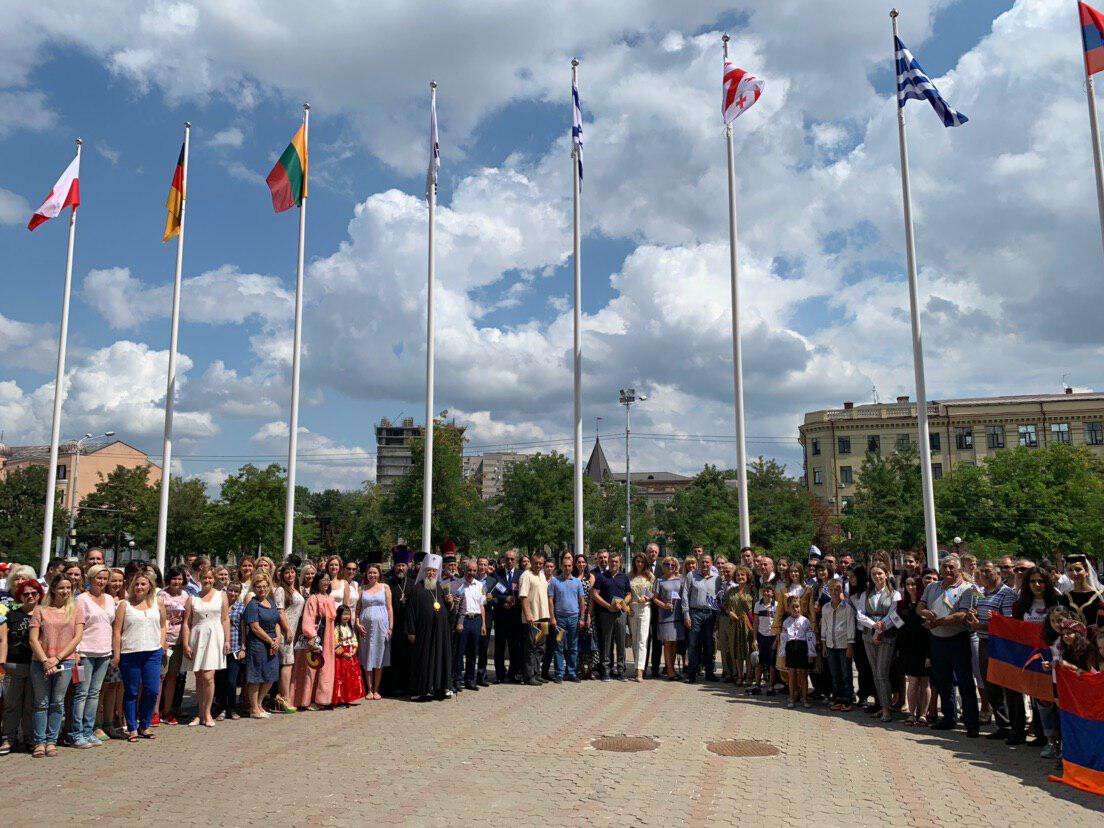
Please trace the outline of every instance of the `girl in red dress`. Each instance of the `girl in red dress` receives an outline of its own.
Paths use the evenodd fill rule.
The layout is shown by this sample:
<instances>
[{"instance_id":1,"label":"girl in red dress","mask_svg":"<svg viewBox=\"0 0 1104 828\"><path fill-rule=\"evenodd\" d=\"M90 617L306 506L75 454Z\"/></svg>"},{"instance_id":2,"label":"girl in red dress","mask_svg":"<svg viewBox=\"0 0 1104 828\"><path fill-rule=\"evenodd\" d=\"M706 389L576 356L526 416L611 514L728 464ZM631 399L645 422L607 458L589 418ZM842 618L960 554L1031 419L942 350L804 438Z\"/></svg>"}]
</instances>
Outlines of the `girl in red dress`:
<instances>
[{"instance_id":1,"label":"girl in red dress","mask_svg":"<svg viewBox=\"0 0 1104 828\"><path fill-rule=\"evenodd\" d=\"M354 705L364 698L365 694L359 663L357 659L358 640L351 623L351 609L343 604L336 609L334 639L336 657L335 661L334 684L332 704Z\"/></svg>"}]
</instances>

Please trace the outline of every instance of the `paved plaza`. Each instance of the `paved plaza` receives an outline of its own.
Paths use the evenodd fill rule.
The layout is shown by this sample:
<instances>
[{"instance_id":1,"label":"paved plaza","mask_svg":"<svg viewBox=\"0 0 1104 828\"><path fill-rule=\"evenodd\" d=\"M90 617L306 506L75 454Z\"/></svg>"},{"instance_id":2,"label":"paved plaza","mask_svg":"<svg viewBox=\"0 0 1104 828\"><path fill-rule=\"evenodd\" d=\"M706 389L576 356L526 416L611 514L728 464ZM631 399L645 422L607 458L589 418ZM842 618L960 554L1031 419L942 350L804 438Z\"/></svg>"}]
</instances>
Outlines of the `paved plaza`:
<instances>
[{"instance_id":1,"label":"paved plaza","mask_svg":"<svg viewBox=\"0 0 1104 828\"><path fill-rule=\"evenodd\" d=\"M1036 748L1017 748L945 733L874 724L862 713L840 717L813 709L786 710L782 701L750 700L718 685L654 682L490 687L447 702L423 704L385 700L333 712L300 713L264 721L222 722L214 729L161 726L155 743L114 742L91 750L62 749L58 758L35 760L24 754L4 758L4 824L164 821L217 824L363 824L460 825L546 822L551 825L596 824L881 825L1101 826L1104 800L1048 781ZM724 757L707 751L705 743L721 739L761 740L780 751L771 757ZM592 739L605 735L649 736L659 742L652 752L618 753L594 750Z\"/></svg>"}]
</instances>

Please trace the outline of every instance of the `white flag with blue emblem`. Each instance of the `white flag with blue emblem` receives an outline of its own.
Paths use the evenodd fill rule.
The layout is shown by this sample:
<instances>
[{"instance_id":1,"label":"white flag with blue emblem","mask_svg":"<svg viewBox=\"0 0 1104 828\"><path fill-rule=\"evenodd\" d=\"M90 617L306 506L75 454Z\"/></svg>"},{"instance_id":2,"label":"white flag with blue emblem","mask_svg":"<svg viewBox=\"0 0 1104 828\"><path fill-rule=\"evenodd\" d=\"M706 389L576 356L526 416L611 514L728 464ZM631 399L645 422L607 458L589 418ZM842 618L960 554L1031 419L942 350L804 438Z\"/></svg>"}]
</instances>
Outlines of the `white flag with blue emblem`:
<instances>
[{"instance_id":1,"label":"white flag with blue emblem","mask_svg":"<svg viewBox=\"0 0 1104 828\"><path fill-rule=\"evenodd\" d=\"M572 86L573 108L573 122L572 129L573 151L577 158L579 179L581 184L583 177L583 163L582 159L583 141L583 127L580 100L577 83L573 80Z\"/></svg>"},{"instance_id":2,"label":"white flag with blue emblem","mask_svg":"<svg viewBox=\"0 0 1104 828\"><path fill-rule=\"evenodd\" d=\"M430 159L427 174L426 195L427 201L436 188L438 173L441 165L437 123L436 102L436 89L434 84L431 100L430 127Z\"/></svg>"},{"instance_id":3,"label":"white flag with blue emblem","mask_svg":"<svg viewBox=\"0 0 1104 828\"><path fill-rule=\"evenodd\" d=\"M951 108L911 53L899 38L895 36L897 80L899 108L903 108L908 99L928 100L934 110L941 118L945 127L959 126L967 122L968 118L963 114Z\"/></svg>"}]
</instances>

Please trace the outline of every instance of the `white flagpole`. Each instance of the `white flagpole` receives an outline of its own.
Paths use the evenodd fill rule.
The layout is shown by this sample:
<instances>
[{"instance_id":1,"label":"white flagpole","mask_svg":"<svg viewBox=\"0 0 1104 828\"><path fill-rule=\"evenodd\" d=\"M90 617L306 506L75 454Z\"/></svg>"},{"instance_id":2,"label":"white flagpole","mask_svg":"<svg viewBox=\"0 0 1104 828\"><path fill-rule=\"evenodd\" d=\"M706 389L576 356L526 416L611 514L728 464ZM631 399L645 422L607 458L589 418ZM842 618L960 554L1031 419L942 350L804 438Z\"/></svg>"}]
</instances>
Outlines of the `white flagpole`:
<instances>
[{"instance_id":1,"label":"white flagpole","mask_svg":"<svg viewBox=\"0 0 1104 828\"><path fill-rule=\"evenodd\" d=\"M165 405L162 463L162 474L157 534L156 559L159 570L165 572L172 447L172 428L175 396L176 371L184 240L188 167L190 144L190 123L186 122L184 128L180 220L177 244L171 315L170 344Z\"/></svg>"},{"instance_id":2,"label":"white flagpole","mask_svg":"<svg viewBox=\"0 0 1104 828\"><path fill-rule=\"evenodd\" d=\"M585 553L584 538L583 464L582 456L583 452L581 346L581 306L582 298L580 225L581 211L581 188L578 149L573 141L572 158L573 182L573 252L574 274L573 288L574 300L573 316L574 420L574 475L573 482L574 504L574 554ZM572 88L577 86L579 60L572 59Z\"/></svg>"},{"instance_id":3,"label":"white flagpole","mask_svg":"<svg viewBox=\"0 0 1104 828\"><path fill-rule=\"evenodd\" d=\"M1098 210L1101 226L1102 245L1104 243L1104 162L1101 155L1101 146L1094 85L1094 76L1090 74L1086 55L1084 59L1086 72L1086 86L1095 172L1098 203Z\"/></svg>"},{"instance_id":4,"label":"white flagpole","mask_svg":"<svg viewBox=\"0 0 1104 828\"><path fill-rule=\"evenodd\" d=\"M425 437L423 495L422 552L427 555L432 552L433 443L434 423L434 368L435 356L434 311L435 255L434 239L437 186L436 172L434 172L427 188L428 214L428 245L426 362ZM437 83L431 81L431 108L435 112ZM433 162L432 156L430 162L432 168Z\"/></svg>"},{"instance_id":5,"label":"white flagpole","mask_svg":"<svg viewBox=\"0 0 1104 828\"><path fill-rule=\"evenodd\" d=\"M62 408L72 276L77 208L73 207L70 211L65 272L53 408L50 457L47 473L47 480L40 574L45 574L51 555L54 510L56 498L56 481L60 434L60 425ZM79 137L76 141L76 155L79 163L83 141ZM78 481L74 479L67 484L75 487Z\"/></svg>"},{"instance_id":6,"label":"white flagpole","mask_svg":"<svg viewBox=\"0 0 1104 828\"><path fill-rule=\"evenodd\" d=\"M737 443L737 485L741 548L750 546L750 533L747 488L747 471L742 361L742 351L739 311L738 238L735 194L736 190L734 167L733 132L732 124L728 123L726 129L729 211L732 336L735 401L735 420ZM723 35L724 58L727 62L729 36Z\"/></svg>"},{"instance_id":7,"label":"white flagpole","mask_svg":"<svg viewBox=\"0 0 1104 828\"><path fill-rule=\"evenodd\" d=\"M300 388L300 369L304 276L305 233L307 207L307 192L305 187L299 206L299 226L292 366L292 395L289 425L289 439L287 485L283 547L283 559L287 559L293 552L293 537L297 456L297 437ZM307 149L307 168L303 172L305 185L309 177L309 103L303 103L304 145Z\"/></svg>"},{"instance_id":8,"label":"white flagpole","mask_svg":"<svg viewBox=\"0 0 1104 828\"><path fill-rule=\"evenodd\" d=\"M898 124L907 263L915 383L916 387L918 433L928 566L938 570L938 548L930 450L924 363L918 296L916 257L911 198L911 194L904 110L898 99L896 103ZM894 53L896 66L896 44L898 37L898 10L892 9L890 13L894 40Z\"/></svg>"}]
</instances>

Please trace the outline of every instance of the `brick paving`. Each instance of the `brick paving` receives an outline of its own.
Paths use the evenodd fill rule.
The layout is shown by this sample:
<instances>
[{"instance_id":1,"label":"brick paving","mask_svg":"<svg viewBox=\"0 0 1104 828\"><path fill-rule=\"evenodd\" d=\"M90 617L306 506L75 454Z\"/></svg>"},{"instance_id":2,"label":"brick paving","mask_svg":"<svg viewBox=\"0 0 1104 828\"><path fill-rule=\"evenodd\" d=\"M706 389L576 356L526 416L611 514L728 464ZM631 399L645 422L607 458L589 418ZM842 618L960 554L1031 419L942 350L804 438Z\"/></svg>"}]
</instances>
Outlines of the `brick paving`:
<instances>
[{"instance_id":1,"label":"brick paving","mask_svg":"<svg viewBox=\"0 0 1104 828\"><path fill-rule=\"evenodd\" d=\"M539 688L502 686L465 693L457 700L426 705L386 700L343 710L221 723L214 729L160 726L156 743L113 742L93 750L61 749L59 758L35 760L23 754L1 758L3 824L26 825L57 821L122 823L141 819L221 825L284 821L290 824L471 825L516 820L554 824L803 825L900 825L1101 826L1104 800L1045 780L1048 767L1034 748L1010 748L964 735L873 724L863 713L840 717L816 709L787 710L781 700L744 698L717 684L589 682ZM774 757L725 758L706 751L706 742L724 738L765 740L782 751ZM655 752L601 753L589 744L598 735L651 736L660 742Z\"/></svg>"}]
</instances>

